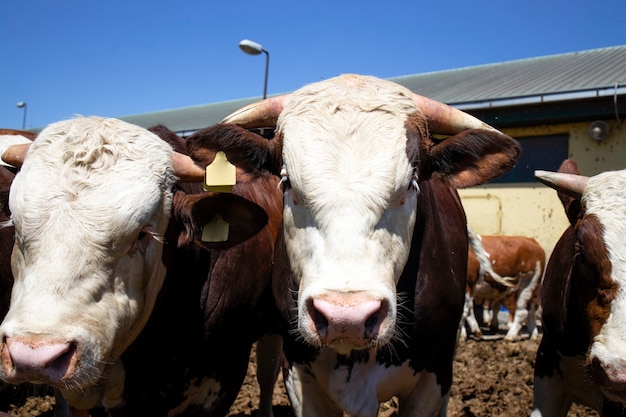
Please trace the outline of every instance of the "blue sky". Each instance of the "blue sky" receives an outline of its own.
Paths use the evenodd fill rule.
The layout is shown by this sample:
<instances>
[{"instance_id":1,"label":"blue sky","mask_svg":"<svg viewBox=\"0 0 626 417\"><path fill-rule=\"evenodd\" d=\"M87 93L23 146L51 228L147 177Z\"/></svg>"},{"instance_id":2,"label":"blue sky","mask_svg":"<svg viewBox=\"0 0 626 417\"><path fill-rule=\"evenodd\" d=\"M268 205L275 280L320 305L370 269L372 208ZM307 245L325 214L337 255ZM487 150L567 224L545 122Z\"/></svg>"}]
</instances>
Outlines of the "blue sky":
<instances>
[{"instance_id":1,"label":"blue sky","mask_svg":"<svg viewBox=\"0 0 626 417\"><path fill-rule=\"evenodd\" d=\"M4 59L0 69L0 128L22 128L24 111L15 104L21 101L27 102L26 128L36 128L77 114L115 117L262 95L266 55L252 56L244 54L237 46L246 37L261 44L270 52L268 94L287 92L306 84L349 72L389 77L443 70L626 44L626 15L623 0L532 0L340 1L317 0L313 1L121 0L3 0L0 4L0 51Z\"/></svg>"}]
</instances>

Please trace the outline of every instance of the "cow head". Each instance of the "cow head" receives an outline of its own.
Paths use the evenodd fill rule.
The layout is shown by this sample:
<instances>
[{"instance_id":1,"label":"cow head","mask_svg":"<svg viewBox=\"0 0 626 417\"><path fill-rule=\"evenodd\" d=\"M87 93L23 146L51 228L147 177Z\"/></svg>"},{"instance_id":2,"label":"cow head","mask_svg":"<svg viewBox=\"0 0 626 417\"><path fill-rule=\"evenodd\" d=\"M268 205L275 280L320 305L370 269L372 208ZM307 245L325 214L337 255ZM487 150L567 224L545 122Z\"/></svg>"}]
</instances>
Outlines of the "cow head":
<instances>
[{"instance_id":1,"label":"cow head","mask_svg":"<svg viewBox=\"0 0 626 417\"><path fill-rule=\"evenodd\" d=\"M578 175L578 167L574 161L566 160L557 173L538 171L534 174L542 182L557 190L571 225L555 249L546 276L554 274L559 281L565 281L566 296L577 300L574 304L550 301L553 307L545 307L552 317L551 308L561 309L561 313L553 315L564 319L569 314L568 309L578 305L580 315L589 339L587 359L593 375L607 397L615 401L626 402L626 335L623 330L626 317L626 260L624 256L626 229L626 197L624 193L626 186L626 170L605 172L591 177ZM559 247L567 240L567 249ZM558 262L568 262L565 268Z\"/></svg>"},{"instance_id":2,"label":"cow head","mask_svg":"<svg viewBox=\"0 0 626 417\"><path fill-rule=\"evenodd\" d=\"M284 192L284 237L288 260L297 288L297 309L298 331L304 341L315 346L329 346L342 353L384 345L394 337L397 313L396 284L407 262L419 198L419 183L435 177L454 187L473 186L494 178L512 167L519 152L519 145L510 138L476 119L455 109L414 94L397 84L367 76L345 75L307 86L287 96L276 97L246 107L226 118L225 122L249 128L276 124L276 147L281 158ZM430 133L451 134L446 140L434 139Z\"/></svg>"},{"instance_id":3,"label":"cow head","mask_svg":"<svg viewBox=\"0 0 626 417\"><path fill-rule=\"evenodd\" d=\"M149 318L167 271L163 246L171 248L178 243L163 240L173 211L177 218L210 218L211 210L224 212L224 218L245 211L247 218L261 218L255 228L257 232L264 224L264 213L259 207L234 196L210 193L188 198L175 191L177 179L202 179L204 171L187 156L176 153L168 143L149 131L115 119L94 118L74 119L53 124L43 130L33 143L10 191L10 206L16 239L12 259L14 279L10 308L0 328L1 378L7 382L18 383L27 381L45 383L59 387L71 404L78 408L94 407L103 395L109 402L119 399L123 370L119 362L120 355L138 335Z\"/></svg>"}]
</instances>

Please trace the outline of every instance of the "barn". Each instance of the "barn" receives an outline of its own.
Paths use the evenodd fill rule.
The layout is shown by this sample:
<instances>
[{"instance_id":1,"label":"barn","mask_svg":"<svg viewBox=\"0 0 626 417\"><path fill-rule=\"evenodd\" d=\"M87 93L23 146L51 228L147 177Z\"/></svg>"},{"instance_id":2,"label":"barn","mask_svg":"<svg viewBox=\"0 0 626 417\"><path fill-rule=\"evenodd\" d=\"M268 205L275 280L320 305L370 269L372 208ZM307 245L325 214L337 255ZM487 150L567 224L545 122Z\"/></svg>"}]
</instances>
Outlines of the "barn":
<instances>
[{"instance_id":1,"label":"barn","mask_svg":"<svg viewBox=\"0 0 626 417\"><path fill-rule=\"evenodd\" d=\"M626 168L626 125L626 45L624 45L450 70L396 77L391 79L417 93L451 105L472 114L520 141L524 152L516 167L506 175L486 185L460 191L471 228L482 234L524 235L534 237L544 248L549 255L567 223L562 207L553 190L536 182L533 176L534 169L556 170L562 161L569 157L577 160L583 174L594 175L600 172ZM260 98L254 97L217 103L127 116L121 119L146 127L161 123L184 136L202 128L216 123L235 110Z\"/></svg>"}]
</instances>

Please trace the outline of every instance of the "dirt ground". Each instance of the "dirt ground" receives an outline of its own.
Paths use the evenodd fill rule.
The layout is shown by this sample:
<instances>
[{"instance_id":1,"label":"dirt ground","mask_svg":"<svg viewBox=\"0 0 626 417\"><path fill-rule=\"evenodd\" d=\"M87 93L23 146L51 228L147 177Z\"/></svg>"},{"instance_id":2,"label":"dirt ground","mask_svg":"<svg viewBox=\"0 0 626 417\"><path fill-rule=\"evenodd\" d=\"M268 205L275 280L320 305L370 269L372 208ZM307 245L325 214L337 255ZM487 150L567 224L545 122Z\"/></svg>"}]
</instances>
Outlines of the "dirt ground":
<instances>
[{"instance_id":1,"label":"dirt ground","mask_svg":"<svg viewBox=\"0 0 626 417\"><path fill-rule=\"evenodd\" d=\"M529 415L532 404L533 368L538 343L525 338L518 342L505 342L500 335L492 335L489 340L479 341L471 339L459 345L454 365L455 374L451 397L448 408L448 417L485 417L489 416L510 417L521 417ZM240 417L255 416L258 406L258 388L255 378L255 366L251 359L247 377L237 399L231 408L228 417ZM23 402L2 410L16 417L52 417L51 409L54 399L50 397L25 396ZM293 417L281 380L275 387L274 402L274 417ZM598 413L587 408L574 405L567 417L597 417ZM395 402L392 400L381 405L380 417L393 417L397 415Z\"/></svg>"}]
</instances>

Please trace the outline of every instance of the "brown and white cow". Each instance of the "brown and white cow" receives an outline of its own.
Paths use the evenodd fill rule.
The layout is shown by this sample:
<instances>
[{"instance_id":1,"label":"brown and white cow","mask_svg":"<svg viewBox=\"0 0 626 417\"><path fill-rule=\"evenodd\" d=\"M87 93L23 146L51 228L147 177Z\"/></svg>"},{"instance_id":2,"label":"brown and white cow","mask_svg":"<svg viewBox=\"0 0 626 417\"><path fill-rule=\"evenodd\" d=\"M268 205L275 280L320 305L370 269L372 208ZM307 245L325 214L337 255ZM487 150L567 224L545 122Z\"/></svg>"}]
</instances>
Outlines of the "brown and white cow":
<instances>
[{"instance_id":1,"label":"brown and white cow","mask_svg":"<svg viewBox=\"0 0 626 417\"><path fill-rule=\"evenodd\" d=\"M467 114L437 102L415 95L400 85L373 77L348 74L308 85L287 96L275 97L249 106L226 118L224 122L249 128L276 126L276 136L265 145L282 172L284 192L283 230L277 245L274 292L288 327L285 336L284 352L288 363L283 375L296 416L341 416L343 412L360 416L376 416L380 402L398 396L401 415L430 416L444 414L452 380L452 364L464 299L468 245L466 219L456 188L485 183L513 167L520 149L516 141ZM254 146L264 146L257 137ZM431 134L450 136L435 138Z\"/></svg>"},{"instance_id":2,"label":"brown and white cow","mask_svg":"<svg viewBox=\"0 0 626 417\"><path fill-rule=\"evenodd\" d=\"M489 306L492 311L489 327L496 332L499 325L497 314L501 305L511 300L513 316L504 340L512 341L517 339L522 328L525 323L532 338L538 337L533 299L540 288L545 266L545 252L535 239L524 236L494 235L479 235L469 229L470 241L468 256L466 311L464 317L472 334L479 339L483 336L474 314L473 301L477 299ZM481 265L480 258L488 260ZM462 333L466 330L462 326Z\"/></svg>"},{"instance_id":3,"label":"brown and white cow","mask_svg":"<svg viewBox=\"0 0 626 417\"><path fill-rule=\"evenodd\" d=\"M626 221L626 170L606 172L590 177L580 176L576 162L566 159L557 173L538 171L534 174L540 181L557 190L571 224L560 238L548 262L541 293L542 317L544 333L538 351L535 368L533 417L565 416L572 403L583 404L598 410L603 417L624 415L626 407L626 265L625 251Z\"/></svg>"},{"instance_id":4,"label":"brown and white cow","mask_svg":"<svg viewBox=\"0 0 626 417\"><path fill-rule=\"evenodd\" d=\"M74 409L84 410L101 406L118 416L224 415L235 399L246 372L251 345L272 322L271 269L274 242L280 220L279 178L259 171L259 162L247 158L234 143L224 152L238 165L237 181L232 193L203 192L201 183L183 184L178 179L197 181L204 177L204 167L213 161L214 153L196 151L193 162L185 153L185 142L161 126L154 129L164 140L149 131L115 119L79 118L53 124L43 130L30 147L24 163L10 190L10 205L16 240L12 262L15 279L9 310L0 328L1 378L11 384L29 381L57 386ZM202 227L218 214L230 225L227 242L208 243L201 240ZM202 144L203 132L188 140L196 146Z\"/></svg>"}]
</instances>

